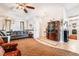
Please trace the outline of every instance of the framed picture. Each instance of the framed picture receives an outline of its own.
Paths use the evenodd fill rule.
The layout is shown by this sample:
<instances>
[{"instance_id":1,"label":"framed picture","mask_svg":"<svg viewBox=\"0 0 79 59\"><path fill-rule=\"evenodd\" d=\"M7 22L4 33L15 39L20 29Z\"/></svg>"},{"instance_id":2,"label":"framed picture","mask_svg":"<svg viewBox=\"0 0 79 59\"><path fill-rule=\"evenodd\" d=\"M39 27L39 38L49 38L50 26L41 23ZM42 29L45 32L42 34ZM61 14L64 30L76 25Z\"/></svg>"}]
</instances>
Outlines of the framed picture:
<instances>
[{"instance_id":1,"label":"framed picture","mask_svg":"<svg viewBox=\"0 0 79 59\"><path fill-rule=\"evenodd\" d=\"M77 34L77 30L76 29L72 29L72 34Z\"/></svg>"}]
</instances>

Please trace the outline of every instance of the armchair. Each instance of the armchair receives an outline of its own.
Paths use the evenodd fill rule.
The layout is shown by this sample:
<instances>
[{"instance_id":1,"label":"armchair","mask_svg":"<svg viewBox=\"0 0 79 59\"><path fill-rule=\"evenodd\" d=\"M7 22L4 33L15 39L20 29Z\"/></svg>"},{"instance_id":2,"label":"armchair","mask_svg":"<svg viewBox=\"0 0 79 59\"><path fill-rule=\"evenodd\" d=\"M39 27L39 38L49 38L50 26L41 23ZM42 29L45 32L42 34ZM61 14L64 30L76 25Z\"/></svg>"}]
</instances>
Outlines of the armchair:
<instances>
[{"instance_id":1,"label":"armchair","mask_svg":"<svg viewBox=\"0 0 79 59\"><path fill-rule=\"evenodd\" d=\"M17 49L17 45L19 44L15 43L5 43L0 36L0 45L3 49L5 51L3 55L4 56L21 56L21 53L19 49Z\"/></svg>"}]
</instances>

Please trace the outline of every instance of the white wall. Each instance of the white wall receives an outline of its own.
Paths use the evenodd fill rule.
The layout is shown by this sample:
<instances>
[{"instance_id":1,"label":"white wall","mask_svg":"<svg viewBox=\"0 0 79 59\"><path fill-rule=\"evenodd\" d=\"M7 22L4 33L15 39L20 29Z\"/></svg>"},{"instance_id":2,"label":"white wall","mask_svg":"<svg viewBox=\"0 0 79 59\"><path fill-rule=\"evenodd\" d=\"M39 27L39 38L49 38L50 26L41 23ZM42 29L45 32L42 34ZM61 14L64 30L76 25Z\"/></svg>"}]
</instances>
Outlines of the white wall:
<instances>
[{"instance_id":1,"label":"white wall","mask_svg":"<svg viewBox=\"0 0 79 59\"><path fill-rule=\"evenodd\" d=\"M15 21L11 24L11 28L14 32L16 30L20 30L20 21Z\"/></svg>"},{"instance_id":2,"label":"white wall","mask_svg":"<svg viewBox=\"0 0 79 59\"><path fill-rule=\"evenodd\" d=\"M24 23L24 28L25 30L28 29L28 24L27 20L14 20L12 24L11 25L11 29L15 30L13 31L18 30L16 31L21 30L20 27L20 22L23 21Z\"/></svg>"},{"instance_id":3,"label":"white wall","mask_svg":"<svg viewBox=\"0 0 79 59\"><path fill-rule=\"evenodd\" d=\"M71 16L79 15L79 5L67 11L67 15L70 17Z\"/></svg>"},{"instance_id":4,"label":"white wall","mask_svg":"<svg viewBox=\"0 0 79 59\"><path fill-rule=\"evenodd\" d=\"M3 18L0 18L0 30L2 30L3 26Z\"/></svg>"}]
</instances>

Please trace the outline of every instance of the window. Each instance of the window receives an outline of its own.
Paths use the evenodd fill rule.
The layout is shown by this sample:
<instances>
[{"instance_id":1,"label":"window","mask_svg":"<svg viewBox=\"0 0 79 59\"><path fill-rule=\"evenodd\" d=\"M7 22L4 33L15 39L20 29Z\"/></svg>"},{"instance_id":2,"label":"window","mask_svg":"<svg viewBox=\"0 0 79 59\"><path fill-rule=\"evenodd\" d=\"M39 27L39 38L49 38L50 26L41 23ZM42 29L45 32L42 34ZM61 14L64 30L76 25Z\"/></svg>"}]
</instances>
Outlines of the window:
<instances>
[{"instance_id":1,"label":"window","mask_svg":"<svg viewBox=\"0 0 79 59\"><path fill-rule=\"evenodd\" d=\"M24 28L24 22L22 20L20 23L20 30L22 30L23 32Z\"/></svg>"},{"instance_id":2,"label":"window","mask_svg":"<svg viewBox=\"0 0 79 59\"><path fill-rule=\"evenodd\" d=\"M6 31L10 31L11 29L11 20L7 20L6 18L5 23L5 29Z\"/></svg>"}]
</instances>

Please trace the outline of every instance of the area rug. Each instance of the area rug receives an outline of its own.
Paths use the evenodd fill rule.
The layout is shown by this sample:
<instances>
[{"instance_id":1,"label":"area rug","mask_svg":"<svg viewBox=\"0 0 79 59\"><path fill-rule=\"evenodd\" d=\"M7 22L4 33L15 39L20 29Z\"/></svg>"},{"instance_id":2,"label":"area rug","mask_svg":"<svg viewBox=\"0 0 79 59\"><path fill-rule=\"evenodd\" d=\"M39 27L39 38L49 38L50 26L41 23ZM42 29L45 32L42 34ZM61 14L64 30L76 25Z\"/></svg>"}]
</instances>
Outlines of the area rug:
<instances>
[{"instance_id":1,"label":"area rug","mask_svg":"<svg viewBox=\"0 0 79 59\"><path fill-rule=\"evenodd\" d=\"M22 54L22 56L79 56L79 54L69 51L57 48L48 46L40 43L37 41L33 39L21 39L17 40L11 41L14 42L18 43L18 49L20 49Z\"/></svg>"}]
</instances>

